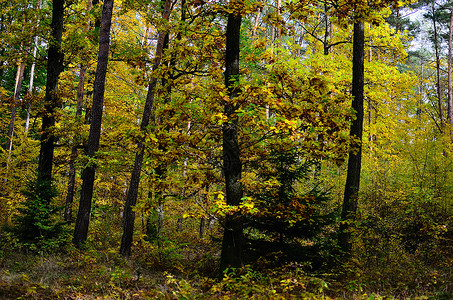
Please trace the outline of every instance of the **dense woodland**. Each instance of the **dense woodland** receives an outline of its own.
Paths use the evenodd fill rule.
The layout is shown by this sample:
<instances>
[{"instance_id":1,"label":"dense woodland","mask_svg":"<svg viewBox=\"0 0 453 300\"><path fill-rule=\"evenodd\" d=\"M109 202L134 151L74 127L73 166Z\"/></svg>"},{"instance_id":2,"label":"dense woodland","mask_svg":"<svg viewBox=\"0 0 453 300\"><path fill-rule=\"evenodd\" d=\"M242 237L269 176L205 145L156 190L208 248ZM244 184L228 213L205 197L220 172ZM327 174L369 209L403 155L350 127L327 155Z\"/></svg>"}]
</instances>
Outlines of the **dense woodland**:
<instances>
[{"instance_id":1,"label":"dense woodland","mask_svg":"<svg viewBox=\"0 0 453 300\"><path fill-rule=\"evenodd\" d=\"M453 3L445 0L404 1L390 0L290 0L286 1L232 0L0 0L0 298L11 299L247 299L453 299L453 122L452 59Z\"/></svg>"}]
</instances>

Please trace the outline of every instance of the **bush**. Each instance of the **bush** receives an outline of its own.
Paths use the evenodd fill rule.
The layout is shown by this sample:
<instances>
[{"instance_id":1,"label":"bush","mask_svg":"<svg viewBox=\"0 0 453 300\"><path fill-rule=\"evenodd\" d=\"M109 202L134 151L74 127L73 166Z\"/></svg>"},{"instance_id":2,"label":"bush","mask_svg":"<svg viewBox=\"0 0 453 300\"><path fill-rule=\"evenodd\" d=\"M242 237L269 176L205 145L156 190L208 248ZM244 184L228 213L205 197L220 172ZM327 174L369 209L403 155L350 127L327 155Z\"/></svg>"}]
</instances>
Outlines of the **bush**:
<instances>
[{"instance_id":1,"label":"bush","mask_svg":"<svg viewBox=\"0 0 453 300\"><path fill-rule=\"evenodd\" d=\"M56 218L56 214L62 208L55 206L44 199L51 199L57 195L56 191L53 185L48 182L44 182L36 180L27 182L26 189L21 192L27 199L18 210L17 214L13 215L13 224L5 228L17 241L17 245L33 252L46 252L55 250L63 246L68 239L69 232L64 228L64 222L59 222Z\"/></svg>"}]
</instances>

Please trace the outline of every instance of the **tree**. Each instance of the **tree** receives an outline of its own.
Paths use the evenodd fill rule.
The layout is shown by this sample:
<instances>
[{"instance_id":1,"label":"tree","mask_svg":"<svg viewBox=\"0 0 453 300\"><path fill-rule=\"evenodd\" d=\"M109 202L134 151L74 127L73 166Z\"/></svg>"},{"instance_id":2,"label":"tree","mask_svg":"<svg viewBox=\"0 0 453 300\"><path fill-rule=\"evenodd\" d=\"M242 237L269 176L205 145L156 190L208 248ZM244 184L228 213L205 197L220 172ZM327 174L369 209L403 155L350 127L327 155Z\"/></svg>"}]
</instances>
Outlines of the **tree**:
<instances>
[{"instance_id":1,"label":"tree","mask_svg":"<svg viewBox=\"0 0 453 300\"><path fill-rule=\"evenodd\" d=\"M363 94L364 90L364 47L365 43L364 26L364 22L354 22L353 49L353 65L352 94L353 98L352 107L355 111L355 118L352 123L350 129L350 136L353 138L354 142L349 153L347 177L346 182L342 209L341 218L342 222L340 226L339 245L341 249L344 253L349 254L352 247L351 240L351 233L348 231L357 211L358 196L360 181L362 150L363 119L364 115L363 102L364 98Z\"/></svg>"},{"instance_id":2,"label":"tree","mask_svg":"<svg viewBox=\"0 0 453 300\"><path fill-rule=\"evenodd\" d=\"M53 0L52 5L51 38L49 42L47 62L47 72L46 91L44 101L44 111L42 117L42 125L40 143L40 153L39 157L37 178L39 183L37 185L38 188L42 187L47 191L52 184L52 166L53 164L55 135L52 131L56 121L56 108L60 105L60 100L58 96L58 81L60 73L63 71L63 66L64 55L61 51L61 46L63 30L64 10L64 6L65 0ZM43 200L50 204L51 197ZM42 194L47 196L47 193Z\"/></svg>"},{"instance_id":3,"label":"tree","mask_svg":"<svg viewBox=\"0 0 453 300\"><path fill-rule=\"evenodd\" d=\"M72 221L72 208L73 200L75 192L75 180L76 174L75 161L77 157L78 153L77 149L79 145L75 144L71 150L71 155L69 165L69 174L65 207L64 213L64 217L65 221ZM79 80L77 88L77 92L76 117L76 122L80 122L81 120L83 108L84 89L85 85L85 77L88 67L88 61L89 57L86 53L82 53L82 62L80 63ZM90 29L90 20L87 16L83 32L87 35ZM89 14L92 8L92 0L89 0L87 7L87 14Z\"/></svg>"},{"instance_id":4,"label":"tree","mask_svg":"<svg viewBox=\"0 0 453 300\"><path fill-rule=\"evenodd\" d=\"M357 210L359 191L361 169L362 151L363 120L364 116L364 60L365 38L364 21L368 19L374 22L378 23L382 21L382 16L379 15L381 10L387 5L392 5L395 9L399 4L393 1L386 2L372 2L364 5L354 4L353 19L354 25L353 30L352 83L352 91L351 93L353 97L352 106L355 112L355 118L352 122L350 129L350 137L352 140L348 161L348 168L341 215L341 224L340 224L338 241L341 251L346 255L350 255L352 247L350 229L355 217ZM348 12L339 10L339 14L343 14Z\"/></svg>"},{"instance_id":5,"label":"tree","mask_svg":"<svg viewBox=\"0 0 453 300\"><path fill-rule=\"evenodd\" d=\"M122 256L130 256L132 243L135 218L134 206L136 205L137 201L138 189L140 182L140 177L144 154L144 135L139 142L134 165L131 177L125 205L124 214L123 232L120 249L119 251ZM143 134L146 134L150 121L153 117L155 107L154 100L158 78L155 74L150 79L148 86L148 92L141 122L140 129ZM164 45L164 41L167 34L166 31L160 31L158 35L158 39L156 47L155 57L153 67L153 71L156 71L161 62ZM170 14L171 0L166 0L164 6L162 13L162 20L168 20Z\"/></svg>"},{"instance_id":6,"label":"tree","mask_svg":"<svg viewBox=\"0 0 453 300\"><path fill-rule=\"evenodd\" d=\"M18 103L20 96L22 85L25 68L25 63L21 61L18 64L14 92L13 101L13 105L12 109L10 122L8 130L6 146L5 147L6 151L8 151L7 170L9 167L9 162L11 155L13 142L12 142L16 117Z\"/></svg>"},{"instance_id":7,"label":"tree","mask_svg":"<svg viewBox=\"0 0 453 300\"><path fill-rule=\"evenodd\" d=\"M92 111L92 122L90 128L90 132L87 145L85 150L88 160L86 167L82 170L82 185L80 202L74 233L73 241L76 246L79 247L86 242L88 231L91 209L91 203L93 192L96 167L95 155L99 148L102 119L104 96L105 79L107 71L108 59L110 43L110 32L114 0L105 0L101 20L101 28L99 38L99 43L98 62L95 76Z\"/></svg>"},{"instance_id":8,"label":"tree","mask_svg":"<svg viewBox=\"0 0 453 300\"><path fill-rule=\"evenodd\" d=\"M239 95L240 91L237 85L239 78L240 33L242 18L241 14L237 7L239 3L235 1L231 1L230 6L233 10L228 16L226 32L225 73L225 85L228 91L228 99L224 99L224 112L228 120L222 124L223 148L223 173L225 178L226 204L236 206L240 204L243 196L243 189L241 181L242 173L242 165L240 155L240 150L238 140L238 118L235 114L238 107L233 100ZM228 266L233 267L238 267L242 266L242 248L243 230L242 217L238 214L227 215L225 219L220 264L220 272L223 272Z\"/></svg>"},{"instance_id":9,"label":"tree","mask_svg":"<svg viewBox=\"0 0 453 300\"><path fill-rule=\"evenodd\" d=\"M447 61L448 67L448 102L448 118L450 129L450 135L452 143L453 143L453 130L452 132L453 124L453 95L452 72L452 56L453 24L453 8L450 8L450 21L449 25L448 46L448 58L447 56L448 62Z\"/></svg>"}]
</instances>

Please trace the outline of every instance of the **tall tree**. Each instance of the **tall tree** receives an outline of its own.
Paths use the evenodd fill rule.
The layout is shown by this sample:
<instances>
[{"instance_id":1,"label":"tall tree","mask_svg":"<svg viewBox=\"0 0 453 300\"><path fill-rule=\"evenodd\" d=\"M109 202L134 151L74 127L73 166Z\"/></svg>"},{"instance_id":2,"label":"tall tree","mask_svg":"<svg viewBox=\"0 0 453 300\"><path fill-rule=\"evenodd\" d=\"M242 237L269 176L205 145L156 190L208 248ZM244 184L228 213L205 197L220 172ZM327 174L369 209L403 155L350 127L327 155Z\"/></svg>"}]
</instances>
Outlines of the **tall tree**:
<instances>
[{"instance_id":1,"label":"tall tree","mask_svg":"<svg viewBox=\"0 0 453 300\"><path fill-rule=\"evenodd\" d=\"M36 58L38 47L38 35L35 35L33 39L34 40L32 56L33 61L31 66L30 73L29 83L28 94L31 95L33 91L35 73L36 63ZM30 121L31 107L31 102L29 102L27 106L26 120L25 127L25 132L27 135L29 128ZM37 10L40 10L42 5L41 0L38 0L36 7ZM36 25L36 28L39 24L39 20Z\"/></svg>"},{"instance_id":2,"label":"tall tree","mask_svg":"<svg viewBox=\"0 0 453 300\"><path fill-rule=\"evenodd\" d=\"M362 141L363 124L364 110L363 106L364 96L364 47L365 43L364 26L364 22L355 22L353 32L353 61L352 84L352 97L353 95L352 107L355 111L356 118L353 121L350 128L350 135L354 140L353 144L349 152L347 176L342 209L341 218L342 222L340 226L339 245L344 254L350 253L352 246L351 242L350 223L354 220L357 209L358 197L361 169L362 147L361 141Z\"/></svg>"},{"instance_id":3,"label":"tall tree","mask_svg":"<svg viewBox=\"0 0 453 300\"><path fill-rule=\"evenodd\" d=\"M431 1L431 14L430 16L432 21L433 27L433 40L435 53L436 75L436 88L438 104L439 113L440 121L440 130L443 131L445 125L443 108L442 97L441 75L440 72L441 67L440 58L440 42L438 30L437 11L435 5L435 1Z\"/></svg>"},{"instance_id":4,"label":"tall tree","mask_svg":"<svg viewBox=\"0 0 453 300\"><path fill-rule=\"evenodd\" d=\"M42 126L40 142L40 152L38 166L38 187L49 190L52 183L52 168L54 153L54 145L55 137L52 131L56 121L56 114L55 110L59 106L60 100L57 93L59 75L63 70L63 65L64 55L61 51L61 46L63 30L64 8L65 0L53 0L52 5L51 38L49 42L47 64L47 74L46 89L44 103L44 111L42 117ZM48 203L51 201L51 194L47 193L41 193L48 199L41 199Z\"/></svg>"},{"instance_id":5,"label":"tall tree","mask_svg":"<svg viewBox=\"0 0 453 300\"><path fill-rule=\"evenodd\" d=\"M105 0L104 2L101 20L101 26L99 38L99 45L98 60L95 78L93 96L92 115L92 119L88 141L85 151L89 159L88 163L82 173L82 184L81 195L73 240L74 244L79 247L86 241L88 232L89 223L96 167L96 162L92 161L95 157L95 155L99 148L103 109L105 83L108 61L110 42L110 32L113 10L114 0Z\"/></svg>"},{"instance_id":6,"label":"tall tree","mask_svg":"<svg viewBox=\"0 0 453 300\"><path fill-rule=\"evenodd\" d=\"M123 232L120 249L119 251L122 256L130 256L133 236L135 217L135 213L133 209L137 201L138 189L140 182L140 176L144 155L144 136L138 143L138 147L133 170L131 176L130 182L125 205L124 215ZM158 78L155 74L150 79L148 86L148 91L141 123L140 128L141 132L146 133L147 128L154 113L154 100ZM153 68L153 72L158 68L161 62L165 38L167 34L166 30L159 32ZM168 20L170 14L171 2L170 0L165 0L164 8L162 14L162 19Z\"/></svg>"},{"instance_id":7,"label":"tall tree","mask_svg":"<svg viewBox=\"0 0 453 300\"><path fill-rule=\"evenodd\" d=\"M453 95L452 72L452 51L453 29L453 8L450 8L450 21L449 25L448 48L448 119L450 127L450 136L453 143L453 130L452 132L453 124Z\"/></svg>"},{"instance_id":8,"label":"tall tree","mask_svg":"<svg viewBox=\"0 0 453 300\"><path fill-rule=\"evenodd\" d=\"M234 8L228 16L226 35L225 71L224 75L225 85L227 87L229 100L224 102L224 112L229 120L222 125L223 145L223 171L225 178L226 204L236 206L240 204L243 194L243 187L241 182L242 172L242 165L238 140L238 117L234 115L238 107L232 100L238 96L240 91L237 86L239 71L240 37L240 32L242 17L237 7L239 3L233 0L229 5ZM239 214L227 215L225 219L220 265L220 273L229 266L234 267L239 267L243 265L242 256L243 222Z\"/></svg>"},{"instance_id":9,"label":"tall tree","mask_svg":"<svg viewBox=\"0 0 453 300\"><path fill-rule=\"evenodd\" d=\"M23 79L25 68L25 63L21 60L18 64L16 76L15 86L13 100L13 105L11 113L10 123L8 128L7 139L5 150L8 151L7 168L9 163L10 158L12 149L12 141L14 133L14 128L17 110L18 102L19 102Z\"/></svg>"},{"instance_id":10,"label":"tall tree","mask_svg":"<svg viewBox=\"0 0 453 300\"><path fill-rule=\"evenodd\" d=\"M64 214L64 221L72 221L72 205L75 192L75 180L76 174L75 161L77 157L78 153L77 149L78 145L74 145L71 150L71 155L69 165L69 174L67 190L65 207ZM82 62L80 63L79 80L77 90L76 118L76 121L80 121L82 115L83 107L83 103L85 82L85 78L86 72L88 68L88 56L86 53L82 55ZM84 33L88 34L90 27L90 21L89 17L87 17L84 28ZM92 6L92 2L93 1L89 0L87 7L87 15L91 12Z\"/></svg>"}]
</instances>

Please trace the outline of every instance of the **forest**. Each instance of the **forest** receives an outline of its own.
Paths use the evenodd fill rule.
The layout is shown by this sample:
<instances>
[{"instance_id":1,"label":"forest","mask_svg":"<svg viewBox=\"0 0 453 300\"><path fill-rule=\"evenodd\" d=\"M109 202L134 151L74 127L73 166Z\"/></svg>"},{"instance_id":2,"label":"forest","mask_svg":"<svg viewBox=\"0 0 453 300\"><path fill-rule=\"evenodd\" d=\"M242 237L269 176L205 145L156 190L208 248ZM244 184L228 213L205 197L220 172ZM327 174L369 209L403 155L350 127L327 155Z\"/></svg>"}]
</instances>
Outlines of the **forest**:
<instances>
[{"instance_id":1,"label":"forest","mask_svg":"<svg viewBox=\"0 0 453 300\"><path fill-rule=\"evenodd\" d=\"M442 0L77 0L0 0L0 299L453 299L453 98L452 75L453 2Z\"/></svg>"}]
</instances>

